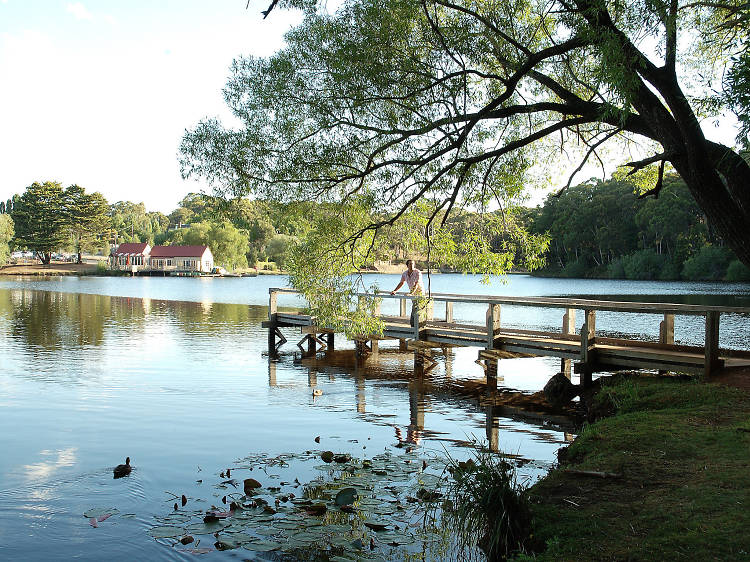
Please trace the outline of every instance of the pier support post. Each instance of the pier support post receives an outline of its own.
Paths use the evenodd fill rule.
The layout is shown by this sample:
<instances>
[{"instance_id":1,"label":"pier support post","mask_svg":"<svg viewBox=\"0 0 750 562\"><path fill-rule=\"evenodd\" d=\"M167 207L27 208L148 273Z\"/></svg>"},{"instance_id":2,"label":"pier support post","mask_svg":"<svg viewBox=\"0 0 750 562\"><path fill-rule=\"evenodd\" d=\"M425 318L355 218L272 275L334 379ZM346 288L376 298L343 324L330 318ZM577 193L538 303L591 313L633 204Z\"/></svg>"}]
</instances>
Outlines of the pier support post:
<instances>
[{"instance_id":1,"label":"pier support post","mask_svg":"<svg viewBox=\"0 0 750 562\"><path fill-rule=\"evenodd\" d=\"M406 339L399 339L399 350L400 352L404 352L408 351L408 344Z\"/></svg>"},{"instance_id":2,"label":"pier support post","mask_svg":"<svg viewBox=\"0 0 750 562\"><path fill-rule=\"evenodd\" d=\"M327 333L325 337L326 337L327 349L330 351L334 350L335 337L335 333L334 332L331 332Z\"/></svg>"},{"instance_id":3,"label":"pier support post","mask_svg":"<svg viewBox=\"0 0 750 562\"><path fill-rule=\"evenodd\" d=\"M575 334L575 309L567 309L563 317L562 330L562 334L565 335ZM571 378L571 365L572 361L569 359L561 359L561 371L564 376L569 379Z\"/></svg>"},{"instance_id":4,"label":"pier support post","mask_svg":"<svg viewBox=\"0 0 750 562\"><path fill-rule=\"evenodd\" d=\"M400 300L399 298L399 316L401 317L405 317L407 316L406 311L406 300L405 298L401 298Z\"/></svg>"},{"instance_id":5,"label":"pier support post","mask_svg":"<svg viewBox=\"0 0 750 562\"><path fill-rule=\"evenodd\" d=\"M498 359L494 358L487 358L486 361L486 379L487 389L492 392L497 391L498 385Z\"/></svg>"},{"instance_id":6,"label":"pier support post","mask_svg":"<svg viewBox=\"0 0 750 562\"><path fill-rule=\"evenodd\" d=\"M720 313L715 311L706 311L705 336L705 349L704 372L704 377L709 377L714 369L719 366L719 337Z\"/></svg>"},{"instance_id":7,"label":"pier support post","mask_svg":"<svg viewBox=\"0 0 750 562\"><path fill-rule=\"evenodd\" d=\"M316 346L316 339L313 334L308 334L307 341L308 339L307 346L307 356L311 357L315 356L317 351Z\"/></svg>"},{"instance_id":8,"label":"pier support post","mask_svg":"<svg viewBox=\"0 0 750 562\"><path fill-rule=\"evenodd\" d=\"M276 354L276 331L275 326L269 324L268 333L268 351L269 355Z\"/></svg>"}]
</instances>

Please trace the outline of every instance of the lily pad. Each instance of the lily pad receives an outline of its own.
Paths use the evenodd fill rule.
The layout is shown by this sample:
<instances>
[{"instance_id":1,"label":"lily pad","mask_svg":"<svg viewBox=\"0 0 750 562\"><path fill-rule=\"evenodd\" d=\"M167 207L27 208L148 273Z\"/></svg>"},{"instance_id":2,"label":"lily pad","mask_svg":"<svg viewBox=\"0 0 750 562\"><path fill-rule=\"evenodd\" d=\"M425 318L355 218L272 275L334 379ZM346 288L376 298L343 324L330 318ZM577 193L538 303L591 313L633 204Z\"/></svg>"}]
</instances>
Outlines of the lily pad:
<instances>
[{"instance_id":1,"label":"lily pad","mask_svg":"<svg viewBox=\"0 0 750 562\"><path fill-rule=\"evenodd\" d=\"M358 497L358 493L356 489L351 487L346 487L348 488L344 488L337 493L335 500L335 504L338 506L351 505Z\"/></svg>"},{"instance_id":2,"label":"lily pad","mask_svg":"<svg viewBox=\"0 0 750 562\"><path fill-rule=\"evenodd\" d=\"M181 527L171 526L159 526L147 530L148 534L155 538L174 538L181 537L185 535L185 529Z\"/></svg>"},{"instance_id":3,"label":"lily pad","mask_svg":"<svg viewBox=\"0 0 750 562\"><path fill-rule=\"evenodd\" d=\"M83 513L83 516L89 519L93 518L97 519L104 516L109 516L114 515L119 513L119 510L115 508L92 508Z\"/></svg>"},{"instance_id":4,"label":"lily pad","mask_svg":"<svg viewBox=\"0 0 750 562\"><path fill-rule=\"evenodd\" d=\"M328 463L331 463L334 459L334 453L331 451L325 451L321 454L321 458L324 462Z\"/></svg>"},{"instance_id":5,"label":"lily pad","mask_svg":"<svg viewBox=\"0 0 750 562\"><path fill-rule=\"evenodd\" d=\"M216 522L210 523L199 522L187 526L187 531L192 534L200 534L198 535L212 534L215 532L223 529L229 525L229 522L221 520Z\"/></svg>"},{"instance_id":6,"label":"lily pad","mask_svg":"<svg viewBox=\"0 0 750 562\"><path fill-rule=\"evenodd\" d=\"M380 522L374 521L365 521L364 524L367 527L375 531L382 531L387 529L388 525L388 524Z\"/></svg>"},{"instance_id":7,"label":"lily pad","mask_svg":"<svg viewBox=\"0 0 750 562\"><path fill-rule=\"evenodd\" d=\"M269 552L281 549L281 544L271 541L262 540L258 540L249 543L243 544L242 547L247 550L258 552Z\"/></svg>"}]
</instances>

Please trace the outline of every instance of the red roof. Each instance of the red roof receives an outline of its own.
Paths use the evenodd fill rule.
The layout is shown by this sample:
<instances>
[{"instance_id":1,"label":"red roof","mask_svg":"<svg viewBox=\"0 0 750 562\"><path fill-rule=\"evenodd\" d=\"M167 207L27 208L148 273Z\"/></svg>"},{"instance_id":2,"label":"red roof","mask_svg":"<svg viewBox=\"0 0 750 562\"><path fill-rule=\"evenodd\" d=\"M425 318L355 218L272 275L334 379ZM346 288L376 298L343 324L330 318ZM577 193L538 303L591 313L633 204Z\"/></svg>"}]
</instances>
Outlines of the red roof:
<instances>
[{"instance_id":1,"label":"red roof","mask_svg":"<svg viewBox=\"0 0 750 562\"><path fill-rule=\"evenodd\" d=\"M123 243L116 249L114 253L115 255L134 254L143 254L148 246L148 243Z\"/></svg>"},{"instance_id":2,"label":"red roof","mask_svg":"<svg viewBox=\"0 0 750 562\"><path fill-rule=\"evenodd\" d=\"M151 257L163 258L180 257L202 257L204 253L208 250L208 246L180 246L176 245L174 246L154 246L151 250Z\"/></svg>"}]
</instances>

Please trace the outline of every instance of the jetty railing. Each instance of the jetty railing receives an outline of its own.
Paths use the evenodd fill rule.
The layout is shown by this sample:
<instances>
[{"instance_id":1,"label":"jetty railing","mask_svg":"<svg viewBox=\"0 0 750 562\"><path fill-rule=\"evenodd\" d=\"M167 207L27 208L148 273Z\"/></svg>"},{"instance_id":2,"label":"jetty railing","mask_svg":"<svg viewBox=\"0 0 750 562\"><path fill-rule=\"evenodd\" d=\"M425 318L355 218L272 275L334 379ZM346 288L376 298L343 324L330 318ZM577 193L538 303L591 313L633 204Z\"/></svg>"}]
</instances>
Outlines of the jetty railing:
<instances>
[{"instance_id":1,"label":"jetty railing","mask_svg":"<svg viewBox=\"0 0 750 562\"><path fill-rule=\"evenodd\" d=\"M719 349L719 334L721 314L739 314L750 316L750 308L666 303L628 302L574 298L470 295L447 293L432 293L419 320L411 322L407 314L408 302L426 298L400 294L362 292L357 294L360 298L394 299L399 301L399 314L395 316L383 315L376 311L385 326L383 334L366 336L359 340L370 340L370 351L375 348L379 339L398 339L402 347L414 349L416 362L424 358L430 347L467 346L480 347L479 360L484 362L489 376L496 371L496 360L508 357L529 356L552 356L561 358L561 370L569 376L572 361L576 372L581 373L584 384L590 382L592 372L630 368L710 374L729 360L750 364L750 351ZM658 342L634 338L615 338L598 335L596 329L596 314L602 311L630 314L649 314L661 316ZM323 344L318 335L327 333L329 347L333 345L333 332L324 326L317 326L316 319L298 312L278 312L277 295L298 293L294 290L273 288L269 291L269 350L278 349L276 338L280 335L279 327L298 326L307 334L309 352L315 353L315 340ZM529 330L506 327L501 323L501 311L504 306L559 309L561 313L560 331ZM702 316L705 320L704 346L675 345L674 316ZM475 323L459 323L454 321L453 307L456 303L486 306L484 318ZM582 311L583 321L580 331L576 333L576 311ZM438 320L433 316L437 303L443 303L444 312Z\"/></svg>"}]
</instances>

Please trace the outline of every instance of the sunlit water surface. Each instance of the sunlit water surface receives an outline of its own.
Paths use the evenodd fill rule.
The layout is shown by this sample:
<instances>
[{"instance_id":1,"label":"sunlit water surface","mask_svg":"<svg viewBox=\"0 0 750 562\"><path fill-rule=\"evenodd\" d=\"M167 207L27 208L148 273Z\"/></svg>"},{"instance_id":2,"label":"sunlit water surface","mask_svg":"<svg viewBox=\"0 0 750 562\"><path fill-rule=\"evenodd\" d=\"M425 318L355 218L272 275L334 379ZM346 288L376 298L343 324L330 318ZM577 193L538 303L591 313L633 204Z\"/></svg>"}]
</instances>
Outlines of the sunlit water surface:
<instances>
[{"instance_id":1,"label":"sunlit water surface","mask_svg":"<svg viewBox=\"0 0 750 562\"><path fill-rule=\"evenodd\" d=\"M200 279L172 278L104 278L0 279L0 559L170 559L188 555L146 533L183 493L202 510L217 504L226 492L216 488L220 473L248 455L271 455L328 449L364 459L391 450L402 440L416 441L420 451L467 457L466 441L493 438L502 450L521 460L520 476L532 482L554 464L556 450L566 442L565 427L517 419L492 417L473 396L460 391L462 381L482 380L474 349L456 349L425 379L414 378L410 355L399 353L394 344L383 344L379 358L357 366L350 345L340 337L333 355L301 361L295 353L299 334L287 329L288 341L278 361L270 361L265 353L268 288L285 286L284 277L264 276L256 278ZM534 296L598 295L619 300L647 300L747 306L750 290L747 284L653 283L550 280L513 275L507 284L482 285L474 276L434 275L430 287L437 292ZM538 358L501 361L499 374L504 387L536 392L558 368L559 360ZM656 338L659 319L649 315L600 315L597 330ZM503 323L516 326L559 328L559 313L504 306ZM722 317L722 346L747 347L749 323L744 315ZM701 320L677 317L676 340L691 343L702 342ZM115 507L119 513L93 527L83 513L94 507ZM484 308L466 305L454 308L456 320L482 322ZM111 469L130 455L134 469L130 477L114 480ZM289 467L303 483L319 475L307 462ZM386 290L395 287L398 276L376 275L364 278ZM210 559L252 556L245 550L203 553ZM283 297L281 306L299 305L293 297Z\"/></svg>"}]
</instances>

